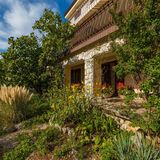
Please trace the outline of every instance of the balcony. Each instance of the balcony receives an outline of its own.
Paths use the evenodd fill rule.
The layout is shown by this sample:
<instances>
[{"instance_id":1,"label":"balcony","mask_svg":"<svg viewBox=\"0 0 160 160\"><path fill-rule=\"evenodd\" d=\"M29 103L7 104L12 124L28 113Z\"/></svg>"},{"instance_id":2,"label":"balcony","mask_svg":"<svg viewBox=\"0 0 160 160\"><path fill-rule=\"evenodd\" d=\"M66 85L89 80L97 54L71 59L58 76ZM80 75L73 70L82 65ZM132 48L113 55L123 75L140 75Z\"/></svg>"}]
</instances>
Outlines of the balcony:
<instances>
[{"instance_id":1,"label":"balcony","mask_svg":"<svg viewBox=\"0 0 160 160\"><path fill-rule=\"evenodd\" d=\"M115 0L110 0L102 7L93 15L89 18L82 24L76 29L73 39L71 41L71 53L76 51L82 48L99 40L113 32L115 32L118 28L114 23L112 16L110 13L110 10L113 9ZM123 11L121 12L126 13L132 6L132 5L129 0L117 0L117 12Z\"/></svg>"},{"instance_id":2,"label":"balcony","mask_svg":"<svg viewBox=\"0 0 160 160\"><path fill-rule=\"evenodd\" d=\"M79 25L83 23L83 22L97 11L97 9L104 5L108 0L88 0L86 1L84 2L86 3L83 3L79 6L77 8L75 12L75 14L74 12L70 18L69 18L71 22L71 24L75 25Z\"/></svg>"}]
</instances>

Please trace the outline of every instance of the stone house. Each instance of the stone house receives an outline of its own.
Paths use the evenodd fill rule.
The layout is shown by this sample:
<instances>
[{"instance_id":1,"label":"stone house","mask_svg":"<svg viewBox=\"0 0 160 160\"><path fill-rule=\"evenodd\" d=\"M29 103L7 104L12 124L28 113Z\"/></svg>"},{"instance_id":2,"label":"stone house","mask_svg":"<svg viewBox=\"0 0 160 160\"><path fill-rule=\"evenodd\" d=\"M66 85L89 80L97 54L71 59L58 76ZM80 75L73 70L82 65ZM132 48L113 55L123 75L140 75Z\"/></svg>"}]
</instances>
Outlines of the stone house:
<instances>
[{"instance_id":1,"label":"stone house","mask_svg":"<svg viewBox=\"0 0 160 160\"><path fill-rule=\"evenodd\" d=\"M130 7L131 7L130 0L74 0L67 12L66 11L65 17L70 21L72 25L76 26L76 30L73 38L71 41L71 47L69 55L65 58L63 62L64 70L65 75L64 78L65 85L69 86L73 84L79 84L84 83L85 86L89 86L89 92L92 94L97 86L97 84L103 86L112 86L116 93L119 84L129 85L134 87L134 82L130 75L121 80L118 79L114 71L114 67L117 63L117 59L115 54L110 52L110 46L109 35L114 32L118 30L118 28L114 23L111 15L109 11L116 5L113 4L117 3L117 11L120 11L126 14Z\"/></svg>"}]
</instances>

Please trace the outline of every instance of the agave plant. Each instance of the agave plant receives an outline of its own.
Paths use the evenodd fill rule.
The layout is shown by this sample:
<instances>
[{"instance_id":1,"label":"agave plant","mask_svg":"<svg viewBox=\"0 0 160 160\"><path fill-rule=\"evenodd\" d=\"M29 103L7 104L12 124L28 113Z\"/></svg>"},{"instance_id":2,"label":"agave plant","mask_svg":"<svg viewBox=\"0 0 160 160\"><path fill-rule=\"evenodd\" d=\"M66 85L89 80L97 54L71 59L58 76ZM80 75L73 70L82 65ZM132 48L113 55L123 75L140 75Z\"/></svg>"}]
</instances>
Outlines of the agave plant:
<instances>
[{"instance_id":1,"label":"agave plant","mask_svg":"<svg viewBox=\"0 0 160 160\"><path fill-rule=\"evenodd\" d=\"M155 143L149 142L144 139L144 137L140 138L140 136L137 136L137 139L138 143L134 145L136 145L136 159L139 160L156 160L160 159L160 151L155 148Z\"/></svg>"},{"instance_id":2,"label":"agave plant","mask_svg":"<svg viewBox=\"0 0 160 160\"><path fill-rule=\"evenodd\" d=\"M115 138L114 143L114 148L116 155L119 160L134 160L135 154L134 150L133 152L133 146L134 148L133 142L132 142L130 134L126 133L124 133L119 135Z\"/></svg>"},{"instance_id":3,"label":"agave plant","mask_svg":"<svg viewBox=\"0 0 160 160\"><path fill-rule=\"evenodd\" d=\"M141 134L141 136L138 134L134 136L134 137L127 133L123 133L116 137L115 141L114 142L114 147L115 153L117 157L118 160L159 160L160 158L160 151L156 149L154 143L148 142Z\"/></svg>"}]
</instances>

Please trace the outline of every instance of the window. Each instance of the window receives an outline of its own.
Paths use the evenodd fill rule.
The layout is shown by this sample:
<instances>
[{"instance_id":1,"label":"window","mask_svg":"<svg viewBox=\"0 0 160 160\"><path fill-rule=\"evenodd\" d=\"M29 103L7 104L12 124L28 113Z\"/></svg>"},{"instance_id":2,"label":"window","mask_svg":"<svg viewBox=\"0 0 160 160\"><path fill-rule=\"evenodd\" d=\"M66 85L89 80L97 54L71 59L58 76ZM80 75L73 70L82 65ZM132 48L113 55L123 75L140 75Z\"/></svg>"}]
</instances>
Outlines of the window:
<instances>
[{"instance_id":1,"label":"window","mask_svg":"<svg viewBox=\"0 0 160 160\"><path fill-rule=\"evenodd\" d=\"M81 82L81 69L79 68L80 69L75 69L71 70L71 84L80 84Z\"/></svg>"},{"instance_id":2,"label":"window","mask_svg":"<svg viewBox=\"0 0 160 160\"><path fill-rule=\"evenodd\" d=\"M102 85L110 86L111 84L111 72L112 72L110 63L104 63L106 64L102 64Z\"/></svg>"}]
</instances>

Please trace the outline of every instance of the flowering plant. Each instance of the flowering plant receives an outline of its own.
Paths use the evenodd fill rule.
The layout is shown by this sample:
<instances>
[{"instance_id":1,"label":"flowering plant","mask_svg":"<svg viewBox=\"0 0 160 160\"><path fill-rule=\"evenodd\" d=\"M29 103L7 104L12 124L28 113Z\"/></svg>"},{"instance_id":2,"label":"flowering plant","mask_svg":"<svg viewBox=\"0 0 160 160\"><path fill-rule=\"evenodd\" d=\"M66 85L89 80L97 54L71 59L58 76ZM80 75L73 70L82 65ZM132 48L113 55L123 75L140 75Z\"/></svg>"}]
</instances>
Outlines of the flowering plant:
<instances>
[{"instance_id":1,"label":"flowering plant","mask_svg":"<svg viewBox=\"0 0 160 160\"><path fill-rule=\"evenodd\" d=\"M103 96L111 97L113 95L114 91L112 87L113 86L111 86L107 84L102 86L102 90L101 91Z\"/></svg>"}]
</instances>

